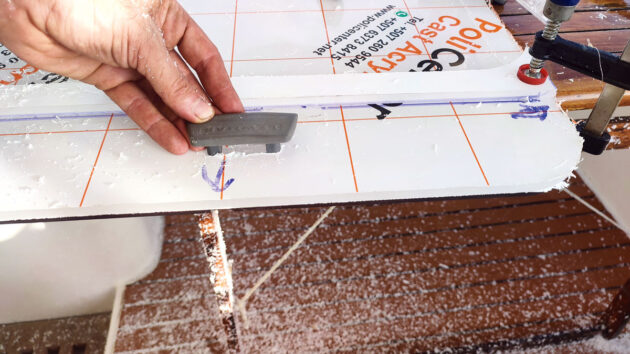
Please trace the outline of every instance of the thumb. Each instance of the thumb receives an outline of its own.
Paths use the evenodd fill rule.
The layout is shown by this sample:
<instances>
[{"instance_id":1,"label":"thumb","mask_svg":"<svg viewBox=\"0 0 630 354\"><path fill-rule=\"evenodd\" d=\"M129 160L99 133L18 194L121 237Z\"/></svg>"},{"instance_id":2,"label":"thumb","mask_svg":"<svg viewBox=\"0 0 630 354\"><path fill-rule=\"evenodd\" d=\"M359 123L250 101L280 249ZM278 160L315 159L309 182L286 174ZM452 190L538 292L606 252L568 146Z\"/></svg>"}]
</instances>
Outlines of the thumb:
<instances>
[{"instance_id":1,"label":"thumb","mask_svg":"<svg viewBox=\"0 0 630 354\"><path fill-rule=\"evenodd\" d=\"M215 111L204 91L197 85L192 85L187 76L193 73L183 73L182 70L190 70L185 66L178 66L176 61L172 58L159 28L151 21L149 30L144 29L140 32L144 38L139 38L140 47L137 52L137 71L145 77L162 100L167 105L180 117L191 122L198 123L207 121L215 115Z\"/></svg>"}]
</instances>

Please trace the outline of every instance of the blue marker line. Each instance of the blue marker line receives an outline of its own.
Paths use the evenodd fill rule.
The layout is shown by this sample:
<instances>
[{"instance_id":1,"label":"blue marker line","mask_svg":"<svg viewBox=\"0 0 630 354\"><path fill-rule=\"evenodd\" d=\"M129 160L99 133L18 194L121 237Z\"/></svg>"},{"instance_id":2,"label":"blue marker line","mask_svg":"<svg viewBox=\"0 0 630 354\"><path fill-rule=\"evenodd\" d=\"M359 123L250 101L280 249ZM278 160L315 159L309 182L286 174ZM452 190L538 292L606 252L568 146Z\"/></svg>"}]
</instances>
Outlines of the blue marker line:
<instances>
[{"instance_id":1,"label":"blue marker line","mask_svg":"<svg viewBox=\"0 0 630 354\"><path fill-rule=\"evenodd\" d=\"M456 105L472 104L526 103L531 102L540 102L540 94L535 95L498 98L493 99L471 98L456 100L444 100L417 102L405 102L401 104L401 107L448 105L452 103ZM53 114L55 113L22 115L14 115L0 116L0 122L28 121L33 120L73 119L88 118L108 118L113 114L116 116L126 116L122 111L99 111L97 112L65 113ZM256 112L273 109L297 109L318 108L322 110L339 110L339 104L315 104L313 105L287 105L246 107L245 112ZM373 102L368 103L342 104L345 109L359 109L368 108Z\"/></svg>"},{"instance_id":2,"label":"blue marker line","mask_svg":"<svg viewBox=\"0 0 630 354\"><path fill-rule=\"evenodd\" d=\"M116 117L124 117L127 115L124 113L119 111L117 112L88 112L75 114L71 113L65 113L57 115L53 114L38 115L34 114L28 115L22 115L10 116L10 118L0 118L0 122L30 121L43 120L58 120L56 119L64 120L73 119L96 118L110 118L112 114Z\"/></svg>"},{"instance_id":3,"label":"blue marker line","mask_svg":"<svg viewBox=\"0 0 630 354\"><path fill-rule=\"evenodd\" d=\"M473 104L487 104L516 103L540 102L541 93L535 95L498 98L495 99L469 98L459 100L455 99L451 100L416 102L406 102L402 103L401 107L450 105L452 103L456 105ZM266 109L287 109L296 108L301 109L314 108L324 110L338 110L340 105L338 104L314 104L312 105L282 105L259 107L261 106L249 107L244 108L246 112L257 112ZM369 108L369 104L373 104L373 102L368 103L346 104L340 104L345 109L358 109Z\"/></svg>"},{"instance_id":4,"label":"blue marker line","mask_svg":"<svg viewBox=\"0 0 630 354\"><path fill-rule=\"evenodd\" d=\"M543 121L547 118L549 106L545 105L541 105L535 106L536 105L519 104L522 108L520 111L511 115L513 119L518 119L522 118L531 119L539 119Z\"/></svg>"},{"instance_id":5,"label":"blue marker line","mask_svg":"<svg viewBox=\"0 0 630 354\"><path fill-rule=\"evenodd\" d=\"M221 189L221 181L223 173L225 166L225 161L222 161L221 165L218 171L214 180L211 180L208 175L206 165L203 165L201 173L202 173L202 177L210 186L213 191L219 193L228 189L236 179L232 178L227 180Z\"/></svg>"}]
</instances>

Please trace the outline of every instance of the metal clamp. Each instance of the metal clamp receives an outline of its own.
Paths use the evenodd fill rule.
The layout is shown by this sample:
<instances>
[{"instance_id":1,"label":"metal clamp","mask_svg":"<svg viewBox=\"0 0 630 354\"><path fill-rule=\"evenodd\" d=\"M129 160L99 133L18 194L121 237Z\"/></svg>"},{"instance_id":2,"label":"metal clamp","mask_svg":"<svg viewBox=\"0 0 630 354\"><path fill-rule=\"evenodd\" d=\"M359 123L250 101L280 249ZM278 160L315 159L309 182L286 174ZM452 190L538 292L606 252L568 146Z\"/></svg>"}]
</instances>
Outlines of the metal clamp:
<instances>
[{"instance_id":1,"label":"metal clamp","mask_svg":"<svg viewBox=\"0 0 630 354\"><path fill-rule=\"evenodd\" d=\"M596 104L579 134L585 139L583 150L594 155L599 155L604 152L611 138L606 131L608 125L613 116L615 110L618 106L625 93L626 89L609 84L606 84L604 87ZM620 58L620 60L626 63L630 63L630 42L628 42Z\"/></svg>"}]
</instances>

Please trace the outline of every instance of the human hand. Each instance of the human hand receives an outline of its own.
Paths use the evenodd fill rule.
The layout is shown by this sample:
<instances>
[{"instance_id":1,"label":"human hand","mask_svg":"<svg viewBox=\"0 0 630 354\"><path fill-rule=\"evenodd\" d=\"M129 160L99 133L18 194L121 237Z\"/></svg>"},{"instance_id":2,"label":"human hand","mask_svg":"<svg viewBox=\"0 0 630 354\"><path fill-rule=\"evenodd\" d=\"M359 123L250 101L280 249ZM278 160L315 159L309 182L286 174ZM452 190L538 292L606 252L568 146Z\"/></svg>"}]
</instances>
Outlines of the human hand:
<instances>
[{"instance_id":1,"label":"human hand","mask_svg":"<svg viewBox=\"0 0 630 354\"><path fill-rule=\"evenodd\" d=\"M173 154L183 154L190 148L185 127L185 121L199 123L211 119L217 111L228 113L243 112L243 106L231 83L218 50L184 9L174 0L0 0L0 42L28 63L44 70L57 73L94 85L105 92L116 104L160 145ZM198 82L186 63L197 73L203 87ZM175 46L181 55L174 51Z\"/></svg>"}]
</instances>

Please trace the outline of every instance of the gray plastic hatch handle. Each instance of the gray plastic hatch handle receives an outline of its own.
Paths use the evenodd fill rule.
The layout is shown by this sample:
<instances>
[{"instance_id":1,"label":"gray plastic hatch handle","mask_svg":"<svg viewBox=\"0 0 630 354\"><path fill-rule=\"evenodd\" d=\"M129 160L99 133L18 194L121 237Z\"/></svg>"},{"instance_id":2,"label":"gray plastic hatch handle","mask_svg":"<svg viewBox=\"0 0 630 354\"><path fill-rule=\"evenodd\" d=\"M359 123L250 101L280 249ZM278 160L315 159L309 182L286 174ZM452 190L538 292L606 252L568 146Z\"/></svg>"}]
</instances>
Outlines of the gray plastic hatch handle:
<instances>
[{"instance_id":1,"label":"gray plastic hatch handle","mask_svg":"<svg viewBox=\"0 0 630 354\"><path fill-rule=\"evenodd\" d=\"M212 156L222 151L222 146L227 145L256 144L265 144L267 153L275 153L280 151L281 144L289 141L294 134L298 118L297 114L291 113L254 112L250 113L226 114L216 116L209 121L201 124L187 123L187 129L192 146L202 146L207 148L208 154Z\"/></svg>"}]
</instances>

